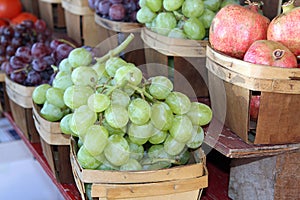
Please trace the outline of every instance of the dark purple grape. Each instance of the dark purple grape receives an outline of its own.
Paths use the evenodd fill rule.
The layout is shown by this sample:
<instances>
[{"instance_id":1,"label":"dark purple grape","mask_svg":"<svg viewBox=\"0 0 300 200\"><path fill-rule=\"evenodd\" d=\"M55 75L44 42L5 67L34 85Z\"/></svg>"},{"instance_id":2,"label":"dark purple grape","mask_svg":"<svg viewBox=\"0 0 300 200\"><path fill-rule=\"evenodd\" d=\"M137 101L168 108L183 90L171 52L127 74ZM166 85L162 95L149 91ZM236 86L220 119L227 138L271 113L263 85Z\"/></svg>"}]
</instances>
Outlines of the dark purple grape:
<instances>
[{"instance_id":1,"label":"dark purple grape","mask_svg":"<svg viewBox=\"0 0 300 200\"><path fill-rule=\"evenodd\" d=\"M26 85L32 86L36 86L41 84L42 80L41 75L37 72L33 70L29 72L28 72L25 82Z\"/></svg>"},{"instance_id":2,"label":"dark purple grape","mask_svg":"<svg viewBox=\"0 0 300 200\"><path fill-rule=\"evenodd\" d=\"M48 66L54 65L55 63L55 59L50 55L43 57L42 59L46 62Z\"/></svg>"},{"instance_id":3,"label":"dark purple grape","mask_svg":"<svg viewBox=\"0 0 300 200\"><path fill-rule=\"evenodd\" d=\"M65 58L67 58L69 54L74 48L71 46L65 43L58 45L56 49L53 53L53 57L56 61L56 65L58 66L61 61Z\"/></svg>"},{"instance_id":4,"label":"dark purple grape","mask_svg":"<svg viewBox=\"0 0 300 200\"><path fill-rule=\"evenodd\" d=\"M13 37L11 41L11 44L15 47L17 47L22 46L23 42L22 38L20 37Z\"/></svg>"},{"instance_id":5,"label":"dark purple grape","mask_svg":"<svg viewBox=\"0 0 300 200\"><path fill-rule=\"evenodd\" d=\"M95 10L95 0L88 0L88 5L91 10Z\"/></svg>"},{"instance_id":6,"label":"dark purple grape","mask_svg":"<svg viewBox=\"0 0 300 200\"><path fill-rule=\"evenodd\" d=\"M3 71L8 75L12 73L14 69L12 68L9 62L10 61L4 61L1 65L1 70Z\"/></svg>"},{"instance_id":7,"label":"dark purple grape","mask_svg":"<svg viewBox=\"0 0 300 200\"><path fill-rule=\"evenodd\" d=\"M47 44L40 42L36 42L38 43L34 43L31 48L31 54L34 58L38 58L43 57L50 54L51 52L51 51L50 47L46 45Z\"/></svg>"},{"instance_id":8,"label":"dark purple grape","mask_svg":"<svg viewBox=\"0 0 300 200\"><path fill-rule=\"evenodd\" d=\"M114 4L110 7L109 11L109 15L110 19L116 21L120 21L124 19L125 17L126 11L123 5L124 4Z\"/></svg>"},{"instance_id":9,"label":"dark purple grape","mask_svg":"<svg viewBox=\"0 0 300 200\"><path fill-rule=\"evenodd\" d=\"M109 0L111 3L116 4L120 4L124 1L122 0Z\"/></svg>"},{"instance_id":10,"label":"dark purple grape","mask_svg":"<svg viewBox=\"0 0 300 200\"><path fill-rule=\"evenodd\" d=\"M53 39L52 41L51 39L50 45L49 45L52 50L55 50L58 46L59 45L64 43L64 42L58 39Z\"/></svg>"},{"instance_id":11,"label":"dark purple grape","mask_svg":"<svg viewBox=\"0 0 300 200\"><path fill-rule=\"evenodd\" d=\"M5 56L6 54L6 47L1 45L0 46L0 56Z\"/></svg>"},{"instance_id":12,"label":"dark purple grape","mask_svg":"<svg viewBox=\"0 0 300 200\"><path fill-rule=\"evenodd\" d=\"M35 22L34 26L35 24L35 28L37 32L41 32L42 33L46 30L47 26L45 21L41 19L39 19Z\"/></svg>"},{"instance_id":13,"label":"dark purple grape","mask_svg":"<svg viewBox=\"0 0 300 200\"><path fill-rule=\"evenodd\" d=\"M3 35L8 36L6 37L12 38L14 35L14 31L13 27L9 26L6 26L3 31Z\"/></svg>"},{"instance_id":14,"label":"dark purple grape","mask_svg":"<svg viewBox=\"0 0 300 200\"><path fill-rule=\"evenodd\" d=\"M26 76L26 75L24 71L20 71L18 72L14 72L10 74L10 79L14 81L15 82L22 84L23 84L24 80L25 82Z\"/></svg>"},{"instance_id":15,"label":"dark purple grape","mask_svg":"<svg viewBox=\"0 0 300 200\"><path fill-rule=\"evenodd\" d=\"M8 45L6 48L6 55L9 56L13 56L15 53L15 47L11 45Z\"/></svg>"},{"instance_id":16,"label":"dark purple grape","mask_svg":"<svg viewBox=\"0 0 300 200\"><path fill-rule=\"evenodd\" d=\"M42 58L35 58L31 63L32 68L36 71L39 72L44 71L48 66L47 62Z\"/></svg>"},{"instance_id":17,"label":"dark purple grape","mask_svg":"<svg viewBox=\"0 0 300 200\"><path fill-rule=\"evenodd\" d=\"M137 6L135 1L133 0L123 0L124 9L125 8L127 13L130 14L133 12L135 12L137 10Z\"/></svg>"},{"instance_id":18,"label":"dark purple grape","mask_svg":"<svg viewBox=\"0 0 300 200\"><path fill-rule=\"evenodd\" d=\"M29 29L33 29L35 26L34 22L31 20L24 20L20 23L23 25L27 28Z\"/></svg>"},{"instance_id":19,"label":"dark purple grape","mask_svg":"<svg viewBox=\"0 0 300 200\"><path fill-rule=\"evenodd\" d=\"M1 35L0 38L0 45L5 46L5 47L10 43L10 39L6 36L5 35Z\"/></svg>"},{"instance_id":20,"label":"dark purple grape","mask_svg":"<svg viewBox=\"0 0 300 200\"><path fill-rule=\"evenodd\" d=\"M112 5L112 3L108 0L104 0L102 1L98 4L98 8L97 11L102 15L107 15L109 14L109 10Z\"/></svg>"},{"instance_id":21,"label":"dark purple grape","mask_svg":"<svg viewBox=\"0 0 300 200\"><path fill-rule=\"evenodd\" d=\"M7 61L6 55L0 55L0 64L1 64L6 61Z\"/></svg>"},{"instance_id":22,"label":"dark purple grape","mask_svg":"<svg viewBox=\"0 0 300 200\"><path fill-rule=\"evenodd\" d=\"M11 66L12 66L13 69L19 69L24 68L28 65L27 64L23 62L21 58L16 56L11 56L13 57L10 57L9 61Z\"/></svg>"},{"instance_id":23,"label":"dark purple grape","mask_svg":"<svg viewBox=\"0 0 300 200\"><path fill-rule=\"evenodd\" d=\"M131 13L130 16L130 21L133 22L137 22L136 15L137 15L137 11L135 11Z\"/></svg>"},{"instance_id":24,"label":"dark purple grape","mask_svg":"<svg viewBox=\"0 0 300 200\"><path fill-rule=\"evenodd\" d=\"M26 46L22 46L18 48L17 49L15 55L16 56L20 58L21 58L22 61L26 63L30 63L32 61L31 48L30 48Z\"/></svg>"}]
</instances>

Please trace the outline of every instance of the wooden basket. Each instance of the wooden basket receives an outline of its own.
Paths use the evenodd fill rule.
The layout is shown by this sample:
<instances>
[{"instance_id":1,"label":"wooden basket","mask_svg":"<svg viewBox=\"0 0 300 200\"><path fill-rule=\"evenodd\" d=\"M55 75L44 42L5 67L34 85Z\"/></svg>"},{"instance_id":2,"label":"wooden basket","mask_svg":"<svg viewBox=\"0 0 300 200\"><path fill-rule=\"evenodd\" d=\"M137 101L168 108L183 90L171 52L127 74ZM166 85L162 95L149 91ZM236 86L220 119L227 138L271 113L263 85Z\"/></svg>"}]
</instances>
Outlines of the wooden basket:
<instances>
[{"instance_id":1,"label":"wooden basket","mask_svg":"<svg viewBox=\"0 0 300 200\"><path fill-rule=\"evenodd\" d=\"M112 200L116 199L131 200L182 200L182 199L195 200L200 198L202 190L208 186L208 173L206 168L205 155L201 149L194 152L196 163L166 169L147 171L120 171L98 170L92 170L82 169L76 158L77 146L76 141L71 137L71 151L70 158L76 184L82 196L82 199L85 199L85 183L92 183L91 190L91 196L96 199L108 199Z\"/></svg>"},{"instance_id":2,"label":"wooden basket","mask_svg":"<svg viewBox=\"0 0 300 200\"><path fill-rule=\"evenodd\" d=\"M209 86L211 97L211 103L215 105L218 109L216 109L215 116L220 116L219 112L227 105L225 125L247 142L257 144L273 144L296 143L300 143L300 124L298 120L300 116L300 109L299 105L300 101L300 70L296 68L291 69L253 64L227 56L214 50L210 46L207 49L207 58L206 65L209 71ZM250 123L249 111L251 96L257 92L261 94L258 119L256 124ZM224 103L220 93L220 82L225 87L227 103ZM256 133L252 136L251 128ZM255 138L250 140L251 136Z\"/></svg>"},{"instance_id":3,"label":"wooden basket","mask_svg":"<svg viewBox=\"0 0 300 200\"><path fill-rule=\"evenodd\" d=\"M135 35L133 40L128 46L125 51L126 52L122 52L120 56L124 58L127 62L133 63L137 66L140 66L145 64L145 60L144 45L140 35L141 27L142 29L142 24L138 23L120 22L109 20L101 17L97 14L95 12L94 16L94 19L96 23L102 30L102 34L106 37L106 41L109 45L111 49L117 46L124 41L127 36L131 33ZM100 43L99 47L102 48L104 43Z\"/></svg>"},{"instance_id":4,"label":"wooden basket","mask_svg":"<svg viewBox=\"0 0 300 200\"><path fill-rule=\"evenodd\" d=\"M66 22L65 17L64 10L62 6L62 0L39 0L39 10L40 18L44 20L49 28L54 29L65 29L66 27Z\"/></svg>"},{"instance_id":5,"label":"wooden basket","mask_svg":"<svg viewBox=\"0 0 300 200\"><path fill-rule=\"evenodd\" d=\"M39 18L40 16L39 9L39 5L38 1L40 0L21 0L22 5L23 9L23 11L25 11L33 14Z\"/></svg>"},{"instance_id":6,"label":"wooden basket","mask_svg":"<svg viewBox=\"0 0 300 200\"><path fill-rule=\"evenodd\" d=\"M10 107L12 114L14 120L16 124L20 129L25 136L30 142L35 143L40 141L39 135L35 127L32 115L32 93L35 88L36 87L30 87L24 86L15 82L11 80L6 76L5 78L6 90L9 100Z\"/></svg>"},{"instance_id":7,"label":"wooden basket","mask_svg":"<svg viewBox=\"0 0 300 200\"><path fill-rule=\"evenodd\" d=\"M162 67L147 67L148 72L150 76L163 75L173 79L174 87L176 91L184 92L186 94L191 97L208 97L208 89L205 82L207 78L207 70L205 66L205 60L206 46L209 42L204 40L199 41L184 39L177 39L164 36L151 31L146 27L141 30L141 36L145 44L145 55L147 63L155 63L163 65ZM170 65L170 61L175 64Z\"/></svg>"},{"instance_id":8,"label":"wooden basket","mask_svg":"<svg viewBox=\"0 0 300 200\"><path fill-rule=\"evenodd\" d=\"M74 183L74 180L70 162L70 135L63 134L60 129L60 122L51 122L45 119L39 114L41 108L37 105L33 103L33 113L34 123L38 132L40 136L40 140L42 147L43 153L51 169L57 180L61 183Z\"/></svg>"}]
</instances>

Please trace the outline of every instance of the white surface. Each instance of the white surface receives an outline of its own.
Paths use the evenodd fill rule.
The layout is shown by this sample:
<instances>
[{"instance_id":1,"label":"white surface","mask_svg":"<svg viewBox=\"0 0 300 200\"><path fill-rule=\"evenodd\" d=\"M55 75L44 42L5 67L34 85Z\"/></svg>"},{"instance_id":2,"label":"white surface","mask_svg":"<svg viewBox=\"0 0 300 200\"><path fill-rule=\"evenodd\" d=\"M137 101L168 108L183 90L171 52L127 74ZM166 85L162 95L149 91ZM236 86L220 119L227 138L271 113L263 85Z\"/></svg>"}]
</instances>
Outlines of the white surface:
<instances>
[{"instance_id":1,"label":"white surface","mask_svg":"<svg viewBox=\"0 0 300 200\"><path fill-rule=\"evenodd\" d=\"M17 141L2 143L0 145L0 199L15 200L19 199L26 200L60 200L64 199L50 178L49 178L40 165L35 159L27 147L22 140L15 140Z\"/></svg>"}]
</instances>

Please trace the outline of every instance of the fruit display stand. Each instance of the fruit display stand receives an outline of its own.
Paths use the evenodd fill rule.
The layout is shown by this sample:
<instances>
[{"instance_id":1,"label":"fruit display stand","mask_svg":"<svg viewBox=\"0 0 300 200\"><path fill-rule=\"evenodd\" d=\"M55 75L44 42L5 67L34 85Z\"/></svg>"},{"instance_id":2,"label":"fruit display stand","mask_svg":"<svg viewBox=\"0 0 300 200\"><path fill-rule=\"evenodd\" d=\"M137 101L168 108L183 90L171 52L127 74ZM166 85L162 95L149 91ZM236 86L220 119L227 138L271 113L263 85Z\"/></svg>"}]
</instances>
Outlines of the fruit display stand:
<instances>
[{"instance_id":1,"label":"fruit display stand","mask_svg":"<svg viewBox=\"0 0 300 200\"><path fill-rule=\"evenodd\" d=\"M129 172L123 171L97 170L92 170L82 169L76 158L77 150L77 145L75 139L72 138L71 143L71 153L70 157L74 175L77 186L82 196L82 199L86 199L85 183L91 183L91 197L98 199L133 199L140 200L144 199L155 200L175 199L173 200L186 199L195 200L200 198L201 196L202 189L208 187L208 173L206 167L205 155L200 148L194 152L193 151L195 160L190 162L192 163L181 166L158 170L140 171L133 171Z\"/></svg>"},{"instance_id":2,"label":"fruit display stand","mask_svg":"<svg viewBox=\"0 0 300 200\"><path fill-rule=\"evenodd\" d=\"M74 183L73 175L72 171L69 157L70 153L70 135L66 135L61 132L59 122L51 122L45 119L39 114L40 110L39 106L33 103L33 116L35 125L38 132L40 136L40 140L43 152L43 156L44 155L52 171L58 182L63 183Z\"/></svg>"},{"instance_id":3,"label":"fruit display stand","mask_svg":"<svg viewBox=\"0 0 300 200\"><path fill-rule=\"evenodd\" d=\"M107 42L110 49L114 48L115 47L119 44L123 42L126 37L131 33L135 34L134 35L134 39L129 45L126 49L126 52L121 53L124 59L128 62L134 63L137 67L138 66L145 64L145 58L143 42L140 36L140 32L141 30L142 24L130 22L122 22L114 21L100 17L99 15L95 13L94 18L95 16L95 21L98 26L102 28L103 32L102 34L105 35L107 40L104 42ZM103 46L105 45L100 45Z\"/></svg>"},{"instance_id":4,"label":"fruit display stand","mask_svg":"<svg viewBox=\"0 0 300 200\"><path fill-rule=\"evenodd\" d=\"M99 43L107 38L103 34L103 30L95 23L94 18L94 12L89 8L87 0L62 0L62 5L65 10L65 17L66 23L67 35L80 45L85 45L95 47Z\"/></svg>"},{"instance_id":5,"label":"fruit display stand","mask_svg":"<svg viewBox=\"0 0 300 200\"><path fill-rule=\"evenodd\" d=\"M38 133L35 127L34 122L32 115L32 93L35 88L35 87L24 86L13 81L8 77L6 75L5 79L6 91L9 98L10 110L11 108L12 115L16 123L22 131L23 133L29 141L34 142L39 142L40 138Z\"/></svg>"},{"instance_id":6,"label":"fruit display stand","mask_svg":"<svg viewBox=\"0 0 300 200\"><path fill-rule=\"evenodd\" d=\"M147 28L143 28L141 34L143 40L145 45L145 57L147 63L157 63L164 66L158 68L156 67L154 68L150 66L146 68L148 72L151 76L160 74L171 78L173 77L173 82L175 90L180 91L185 93L191 97L208 97L208 89L206 84L207 76L207 71L205 66L205 62L206 46L209 42L205 40L200 40L198 41L194 40L171 38L163 36L151 31ZM169 70L171 66L172 70ZM172 64L168 63L172 62Z\"/></svg>"},{"instance_id":7,"label":"fruit display stand","mask_svg":"<svg viewBox=\"0 0 300 200\"><path fill-rule=\"evenodd\" d=\"M219 113L223 106L227 106L226 113L225 125L242 138L244 141L256 144L275 144L300 143L300 125L298 121L300 110L298 105L300 101L300 86L299 82L300 70L296 68L282 68L252 64L241 60L230 57L213 50L210 46L207 49L207 67L209 71L209 85L212 101L215 101L217 108L215 114L217 116L223 115ZM251 96L256 92L260 92L260 103L257 123L250 121L250 102ZM220 97L219 84L224 84L226 96L225 101Z\"/></svg>"},{"instance_id":8,"label":"fruit display stand","mask_svg":"<svg viewBox=\"0 0 300 200\"><path fill-rule=\"evenodd\" d=\"M53 30L54 29L64 29L66 28L66 24L65 19L64 10L62 6L62 1L60 0L39 0L39 15L41 19L45 20L46 23L49 28Z\"/></svg>"}]
</instances>

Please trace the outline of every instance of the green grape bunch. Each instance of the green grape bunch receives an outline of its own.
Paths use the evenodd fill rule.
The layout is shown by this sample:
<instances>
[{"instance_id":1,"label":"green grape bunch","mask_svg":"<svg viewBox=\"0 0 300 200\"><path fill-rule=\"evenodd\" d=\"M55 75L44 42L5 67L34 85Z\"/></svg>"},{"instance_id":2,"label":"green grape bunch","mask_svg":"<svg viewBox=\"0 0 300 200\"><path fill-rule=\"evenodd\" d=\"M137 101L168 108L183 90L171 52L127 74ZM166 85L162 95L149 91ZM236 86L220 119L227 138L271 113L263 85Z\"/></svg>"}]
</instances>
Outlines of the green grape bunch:
<instances>
[{"instance_id":1,"label":"green grape bunch","mask_svg":"<svg viewBox=\"0 0 300 200\"><path fill-rule=\"evenodd\" d=\"M141 69L117 56L122 52L133 38L132 33L123 43L103 56L93 60L89 51L82 47L74 49L59 67L59 71L53 81L53 85L42 84L34 90L32 98L34 103L42 106L41 115L49 121L59 121L62 133L71 135L77 139L79 149L77 153L77 160L84 169L106 170L151 170L186 164L189 159L190 150L200 148L204 138L203 127L210 123L212 116L212 111L209 106L198 102L193 102L183 93L174 90L172 81L163 76L155 76L147 78L143 75Z\"/></svg>"},{"instance_id":2,"label":"green grape bunch","mask_svg":"<svg viewBox=\"0 0 300 200\"><path fill-rule=\"evenodd\" d=\"M203 40L207 39L208 35L208 31L212 21L218 11L225 6L229 4L239 4L239 0L140 0L139 4L141 8L137 13L137 22L144 24L148 28L153 31L159 34L170 37L175 38L198 40Z\"/></svg>"}]
</instances>

